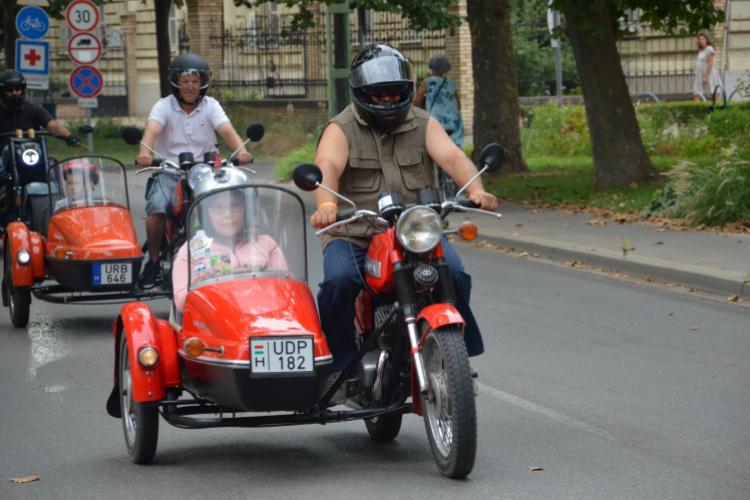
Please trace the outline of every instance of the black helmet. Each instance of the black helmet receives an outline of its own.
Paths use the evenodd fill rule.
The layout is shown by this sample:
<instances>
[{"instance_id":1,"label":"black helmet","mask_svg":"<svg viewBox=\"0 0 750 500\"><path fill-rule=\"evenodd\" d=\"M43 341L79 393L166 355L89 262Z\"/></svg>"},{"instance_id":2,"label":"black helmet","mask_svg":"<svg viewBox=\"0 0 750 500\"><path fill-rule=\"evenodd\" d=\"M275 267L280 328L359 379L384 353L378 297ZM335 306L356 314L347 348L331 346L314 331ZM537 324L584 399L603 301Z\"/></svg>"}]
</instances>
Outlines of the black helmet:
<instances>
[{"instance_id":1,"label":"black helmet","mask_svg":"<svg viewBox=\"0 0 750 500\"><path fill-rule=\"evenodd\" d=\"M22 108L26 95L26 81L24 76L20 72L9 69L0 72L0 102L7 108L11 110L17 110ZM22 86L22 91L20 96L9 96L3 91L8 87Z\"/></svg>"},{"instance_id":2,"label":"black helmet","mask_svg":"<svg viewBox=\"0 0 750 500\"><path fill-rule=\"evenodd\" d=\"M408 112L414 96L414 83L410 76L412 72L410 63L401 52L388 44L379 43L366 46L353 60L349 73L350 90L355 106L361 117L371 125L385 132L389 132L398 127ZM387 96L400 96L399 102L394 103L375 104L371 96Z\"/></svg>"},{"instance_id":3,"label":"black helmet","mask_svg":"<svg viewBox=\"0 0 750 500\"><path fill-rule=\"evenodd\" d=\"M204 59L196 54L190 53L185 53L174 59L170 64L168 70L168 78L172 88L173 93L179 101L189 105L198 104L204 97L209 87L211 79L211 72L207 63ZM179 77L186 74L199 76L201 81L200 94L198 99L193 102L186 102L179 94L180 89L178 83Z\"/></svg>"}]
</instances>

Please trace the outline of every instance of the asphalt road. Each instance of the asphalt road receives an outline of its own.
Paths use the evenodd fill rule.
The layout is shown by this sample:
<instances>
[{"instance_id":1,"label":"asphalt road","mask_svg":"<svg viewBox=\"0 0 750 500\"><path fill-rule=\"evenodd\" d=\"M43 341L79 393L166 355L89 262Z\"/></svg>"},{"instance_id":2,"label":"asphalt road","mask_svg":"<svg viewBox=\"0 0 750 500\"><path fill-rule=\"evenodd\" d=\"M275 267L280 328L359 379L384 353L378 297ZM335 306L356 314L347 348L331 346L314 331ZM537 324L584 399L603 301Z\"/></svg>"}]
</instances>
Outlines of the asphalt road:
<instances>
[{"instance_id":1,"label":"asphalt road","mask_svg":"<svg viewBox=\"0 0 750 500\"><path fill-rule=\"evenodd\" d=\"M473 305L485 338L486 354L471 361L480 374L479 419L480 444L476 466L468 480L454 481L441 478L432 460L422 419L406 415L400 437L390 445L371 442L362 422L270 429L179 430L162 421L158 453L152 466L135 466L128 461L120 421L107 416L103 406L111 388L114 350L111 325L120 307L115 305L56 305L34 301L28 329L12 329L7 311L0 313L0 499L233 498L389 498L631 499L750 499L750 308L659 286L631 282L461 244L458 250L474 280ZM138 229L143 239L143 179L131 180L131 200ZM321 254L315 236L309 236L311 284L314 292L321 277ZM42 480L19 485L3 479L39 475ZM155 313L166 316L166 301L151 302Z\"/></svg>"}]
</instances>

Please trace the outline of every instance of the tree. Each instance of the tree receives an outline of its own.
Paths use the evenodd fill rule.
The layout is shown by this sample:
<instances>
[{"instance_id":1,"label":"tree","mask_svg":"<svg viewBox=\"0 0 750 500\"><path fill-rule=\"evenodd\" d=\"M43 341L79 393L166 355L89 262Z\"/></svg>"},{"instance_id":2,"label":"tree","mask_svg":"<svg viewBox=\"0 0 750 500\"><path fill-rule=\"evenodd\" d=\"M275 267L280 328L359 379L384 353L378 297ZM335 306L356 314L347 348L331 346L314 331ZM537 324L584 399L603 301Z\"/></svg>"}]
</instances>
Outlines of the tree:
<instances>
[{"instance_id":1,"label":"tree","mask_svg":"<svg viewBox=\"0 0 750 500\"><path fill-rule=\"evenodd\" d=\"M469 26L472 37L472 61L474 85L474 151L473 158L476 163L483 147L492 142L499 142L505 149L506 157L501 172L526 172L528 168L522 156L519 121L518 86L518 79L511 34L510 7L508 0L468 0L467 5Z\"/></svg>"},{"instance_id":2,"label":"tree","mask_svg":"<svg viewBox=\"0 0 750 500\"><path fill-rule=\"evenodd\" d=\"M505 147L507 159L502 172L519 172L528 170L521 154L517 78L511 37L510 10L508 0L468 0L470 30L472 34L472 53L475 87L474 122L474 159L477 160L482 147L491 142L499 142ZM413 29L430 31L454 27L460 24L462 18L446 10L456 5L456 0L357 0L349 2L351 7L399 13L410 20ZM313 13L302 8L300 14L296 15L292 24L292 29L302 29L314 26ZM286 6L303 5L318 3L311 0L294 1L285 0ZM235 5L250 6L250 2L245 0L234 0ZM264 4L267 0L256 0L253 5ZM328 6L336 0L323 0Z\"/></svg>"},{"instance_id":3,"label":"tree","mask_svg":"<svg viewBox=\"0 0 750 500\"><path fill-rule=\"evenodd\" d=\"M654 29L663 29L671 34L689 35L724 20L724 12L714 7L714 0L686 0L679 2L672 0L554 0L554 7L562 10L567 21L567 32L571 41L583 90L585 106L591 134L596 189L633 185L643 185L648 179L658 175L645 150L615 42L626 33L620 29L619 20L627 9L641 9L641 22L649 22Z\"/></svg>"},{"instance_id":4,"label":"tree","mask_svg":"<svg viewBox=\"0 0 750 500\"><path fill-rule=\"evenodd\" d=\"M157 56L159 72L161 98L166 97L172 94L167 72L171 59L171 46L169 36L169 16L172 0L154 0L155 19L157 47Z\"/></svg>"}]
</instances>

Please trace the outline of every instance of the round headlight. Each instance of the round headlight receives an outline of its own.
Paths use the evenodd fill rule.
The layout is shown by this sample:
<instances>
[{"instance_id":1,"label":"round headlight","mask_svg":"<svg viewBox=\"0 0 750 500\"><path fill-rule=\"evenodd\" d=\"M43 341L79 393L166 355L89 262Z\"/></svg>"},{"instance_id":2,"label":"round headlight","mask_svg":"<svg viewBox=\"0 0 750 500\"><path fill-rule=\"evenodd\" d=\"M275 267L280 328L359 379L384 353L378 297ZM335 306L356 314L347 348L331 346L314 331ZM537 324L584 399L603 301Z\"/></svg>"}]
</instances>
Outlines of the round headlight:
<instances>
[{"instance_id":1,"label":"round headlight","mask_svg":"<svg viewBox=\"0 0 750 500\"><path fill-rule=\"evenodd\" d=\"M396 234L401 244L408 250L414 253L424 253L429 251L436 247L441 240L443 228L442 221L437 213L432 209L422 206L416 206L405 211L398 220L396 227Z\"/></svg>"},{"instance_id":2,"label":"round headlight","mask_svg":"<svg viewBox=\"0 0 750 500\"><path fill-rule=\"evenodd\" d=\"M212 170L211 166L205 163L199 163L194 166L189 170L188 175L188 183L191 189L194 189L201 175Z\"/></svg>"},{"instance_id":3,"label":"round headlight","mask_svg":"<svg viewBox=\"0 0 750 500\"><path fill-rule=\"evenodd\" d=\"M146 368L150 368L156 365L159 359L159 355L155 348L151 347L145 347L140 350L138 356L139 363Z\"/></svg>"},{"instance_id":4,"label":"round headlight","mask_svg":"<svg viewBox=\"0 0 750 500\"><path fill-rule=\"evenodd\" d=\"M29 263L31 259L31 256L29 252L25 250L22 250L18 252L17 256L17 260L20 264L24 264L24 265Z\"/></svg>"}]
</instances>

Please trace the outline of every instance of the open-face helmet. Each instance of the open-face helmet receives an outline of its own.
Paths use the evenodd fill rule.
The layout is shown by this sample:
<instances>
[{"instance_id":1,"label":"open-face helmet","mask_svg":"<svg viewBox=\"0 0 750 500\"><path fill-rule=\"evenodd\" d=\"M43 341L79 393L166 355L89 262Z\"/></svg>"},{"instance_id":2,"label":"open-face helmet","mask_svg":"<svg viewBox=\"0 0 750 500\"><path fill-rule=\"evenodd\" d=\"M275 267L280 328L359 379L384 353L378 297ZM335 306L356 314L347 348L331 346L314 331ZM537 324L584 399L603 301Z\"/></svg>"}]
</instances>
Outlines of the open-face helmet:
<instances>
[{"instance_id":1,"label":"open-face helmet","mask_svg":"<svg viewBox=\"0 0 750 500\"><path fill-rule=\"evenodd\" d=\"M62 168L62 172L64 180L67 180L69 174L81 173L86 178L94 183L94 185L99 184L99 170L97 166L85 158L77 158L66 162Z\"/></svg>"},{"instance_id":2,"label":"open-face helmet","mask_svg":"<svg viewBox=\"0 0 750 500\"><path fill-rule=\"evenodd\" d=\"M18 110L22 108L26 97L26 90L27 86L25 78L20 72L10 69L0 72L0 102L7 108L11 110ZM6 89L17 88L19 86L22 90L20 96L8 96L5 92Z\"/></svg>"},{"instance_id":3,"label":"open-face helmet","mask_svg":"<svg viewBox=\"0 0 750 500\"><path fill-rule=\"evenodd\" d=\"M170 64L168 70L168 77L174 96L181 102L190 105L198 104L204 97L210 85L211 79L211 71L206 61L199 55L192 53L185 53L175 58ZM194 75L200 77L200 93L198 99L193 102L186 102L180 95L179 78L184 75Z\"/></svg>"},{"instance_id":4,"label":"open-face helmet","mask_svg":"<svg viewBox=\"0 0 750 500\"><path fill-rule=\"evenodd\" d=\"M354 104L361 118L371 125L384 132L390 132L400 125L409 111L414 95L414 83L411 77L411 65L405 56L398 50L388 44L377 43L368 46L358 53L351 65L349 73L349 85ZM376 104L372 97L399 96L398 102L383 102Z\"/></svg>"}]
</instances>

